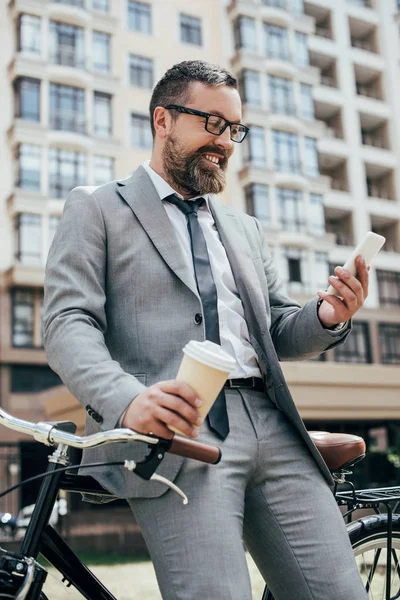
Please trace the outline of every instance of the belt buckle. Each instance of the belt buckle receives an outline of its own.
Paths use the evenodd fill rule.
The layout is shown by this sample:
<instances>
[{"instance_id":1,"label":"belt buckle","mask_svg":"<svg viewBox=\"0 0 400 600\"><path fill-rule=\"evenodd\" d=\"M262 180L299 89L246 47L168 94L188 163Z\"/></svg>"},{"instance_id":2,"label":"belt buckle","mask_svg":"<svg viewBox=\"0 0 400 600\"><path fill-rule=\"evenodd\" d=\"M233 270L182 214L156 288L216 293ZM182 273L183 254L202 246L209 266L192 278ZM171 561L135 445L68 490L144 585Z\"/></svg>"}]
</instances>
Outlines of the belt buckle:
<instances>
[{"instance_id":1,"label":"belt buckle","mask_svg":"<svg viewBox=\"0 0 400 600\"><path fill-rule=\"evenodd\" d=\"M228 387L232 389L237 389L241 387L243 387L232 382L235 380L229 379L228 382L229 382Z\"/></svg>"}]
</instances>

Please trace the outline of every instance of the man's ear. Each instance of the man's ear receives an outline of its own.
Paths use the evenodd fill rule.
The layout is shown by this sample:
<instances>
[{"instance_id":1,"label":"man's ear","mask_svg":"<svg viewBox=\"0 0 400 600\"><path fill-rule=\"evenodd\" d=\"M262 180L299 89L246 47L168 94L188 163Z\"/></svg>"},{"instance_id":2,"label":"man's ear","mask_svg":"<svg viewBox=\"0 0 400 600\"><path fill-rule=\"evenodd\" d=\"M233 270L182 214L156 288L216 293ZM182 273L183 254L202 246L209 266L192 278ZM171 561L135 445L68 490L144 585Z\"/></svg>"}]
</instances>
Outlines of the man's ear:
<instances>
[{"instance_id":1,"label":"man's ear","mask_svg":"<svg viewBox=\"0 0 400 600\"><path fill-rule=\"evenodd\" d=\"M156 135L162 139L165 139L170 128L171 122L171 118L166 109L160 106L157 106L154 111L153 118L153 122L156 133Z\"/></svg>"}]
</instances>

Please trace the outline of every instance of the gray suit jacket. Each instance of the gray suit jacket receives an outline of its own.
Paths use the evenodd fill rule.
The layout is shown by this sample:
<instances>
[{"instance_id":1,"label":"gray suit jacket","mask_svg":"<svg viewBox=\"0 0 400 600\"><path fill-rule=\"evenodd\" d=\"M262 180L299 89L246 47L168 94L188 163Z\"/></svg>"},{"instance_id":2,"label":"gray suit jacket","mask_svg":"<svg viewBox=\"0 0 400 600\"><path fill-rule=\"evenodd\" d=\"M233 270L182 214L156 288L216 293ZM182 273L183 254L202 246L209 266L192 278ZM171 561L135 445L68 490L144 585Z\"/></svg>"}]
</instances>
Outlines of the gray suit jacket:
<instances>
[{"instance_id":1,"label":"gray suit jacket","mask_svg":"<svg viewBox=\"0 0 400 600\"><path fill-rule=\"evenodd\" d=\"M71 192L66 202L62 219L50 250L46 269L45 288L44 338L49 364L84 407L90 406L86 427L87 434L115 428L121 415L136 395L155 382L176 377L184 345L190 340L205 340L204 326L195 323L194 315L203 311L195 283L187 268L172 226L158 195L144 168L140 166L131 177L96 188L78 187ZM329 483L332 478L320 455L311 441L298 414L283 376L278 359L295 360L310 357L340 343L348 334L326 331L317 318L316 298L302 308L288 297L278 276L258 220L223 205L213 198L210 205L216 225L230 262L243 305L252 344L256 352L269 395L297 428ZM140 480L122 467L105 467L89 471L100 483L121 497L156 497L167 491L164 485ZM145 451L141 444L114 444L87 451L82 462L132 459L137 460ZM173 481L184 459L167 454L158 472Z\"/></svg>"}]
</instances>

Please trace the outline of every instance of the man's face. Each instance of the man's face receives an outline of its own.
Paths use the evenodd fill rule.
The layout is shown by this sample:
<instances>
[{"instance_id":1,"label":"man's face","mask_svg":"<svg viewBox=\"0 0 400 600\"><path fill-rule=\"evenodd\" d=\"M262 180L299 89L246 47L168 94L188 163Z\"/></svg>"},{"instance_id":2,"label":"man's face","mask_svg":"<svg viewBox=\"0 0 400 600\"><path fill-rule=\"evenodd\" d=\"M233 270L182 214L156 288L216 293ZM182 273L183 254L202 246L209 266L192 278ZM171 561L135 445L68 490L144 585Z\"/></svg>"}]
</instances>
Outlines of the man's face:
<instances>
[{"instance_id":1,"label":"man's face","mask_svg":"<svg viewBox=\"0 0 400 600\"><path fill-rule=\"evenodd\" d=\"M230 130L229 125L221 135L215 135L205 130L205 118L195 115L176 113L174 110L176 119L171 126L170 132L166 137L162 153L164 171L170 181L174 183L177 191L189 196L211 193L218 194L224 190L226 183L226 171L229 159L233 152L235 142L230 139ZM237 123L241 121L241 102L237 90L226 86L208 87L199 82L193 82L190 88L190 100L184 104L185 107L220 116L229 121Z\"/></svg>"}]
</instances>

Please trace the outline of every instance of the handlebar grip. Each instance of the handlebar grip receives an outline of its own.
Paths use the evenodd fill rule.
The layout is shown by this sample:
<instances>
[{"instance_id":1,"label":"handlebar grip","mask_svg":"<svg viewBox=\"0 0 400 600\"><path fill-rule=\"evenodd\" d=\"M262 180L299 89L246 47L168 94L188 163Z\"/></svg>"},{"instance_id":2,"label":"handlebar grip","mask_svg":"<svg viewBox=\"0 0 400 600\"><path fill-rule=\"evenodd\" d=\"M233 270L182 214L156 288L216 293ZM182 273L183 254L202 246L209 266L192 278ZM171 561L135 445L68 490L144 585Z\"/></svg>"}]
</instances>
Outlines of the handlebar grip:
<instances>
[{"instance_id":1,"label":"handlebar grip","mask_svg":"<svg viewBox=\"0 0 400 600\"><path fill-rule=\"evenodd\" d=\"M190 458L211 464L216 464L220 462L222 455L220 448L192 440L181 437L175 435L169 448L168 452L177 455Z\"/></svg>"}]
</instances>

